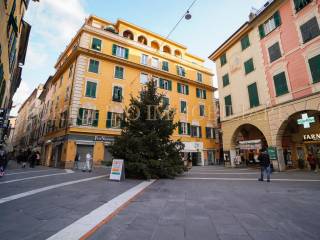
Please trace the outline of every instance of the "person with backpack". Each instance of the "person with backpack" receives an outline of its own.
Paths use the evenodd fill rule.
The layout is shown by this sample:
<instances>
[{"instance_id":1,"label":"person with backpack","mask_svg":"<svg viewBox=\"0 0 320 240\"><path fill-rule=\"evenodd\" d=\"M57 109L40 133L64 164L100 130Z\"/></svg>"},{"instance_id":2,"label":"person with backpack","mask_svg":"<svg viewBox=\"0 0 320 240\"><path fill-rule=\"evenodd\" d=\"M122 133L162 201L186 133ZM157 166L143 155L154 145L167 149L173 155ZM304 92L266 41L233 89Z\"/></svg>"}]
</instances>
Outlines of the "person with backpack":
<instances>
[{"instance_id":1,"label":"person with backpack","mask_svg":"<svg viewBox=\"0 0 320 240\"><path fill-rule=\"evenodd\" d=\"M271 164L269 154L267 152L266 148L262 148L258 157L258 159L260 163L261 173L261 177L257 180L262 181L264 181L264 176L266 172L267 180L267 182L270 182L271 168Z\"/></svg>"}]
</instances>

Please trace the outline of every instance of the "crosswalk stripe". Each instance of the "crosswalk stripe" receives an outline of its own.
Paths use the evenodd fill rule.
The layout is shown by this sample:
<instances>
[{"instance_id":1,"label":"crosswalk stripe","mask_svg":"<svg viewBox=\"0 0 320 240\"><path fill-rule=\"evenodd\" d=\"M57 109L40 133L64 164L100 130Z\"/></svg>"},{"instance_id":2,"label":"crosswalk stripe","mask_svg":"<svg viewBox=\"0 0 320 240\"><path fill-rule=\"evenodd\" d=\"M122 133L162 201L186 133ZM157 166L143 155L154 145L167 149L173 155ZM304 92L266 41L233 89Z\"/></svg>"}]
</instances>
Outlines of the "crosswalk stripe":
<instances>
[{"instance_id":1,"label":"crosswalk stripe","mask_svg":"<svg viewBox=\"0 0 320 240\"><path fill-rule=\"evenodd\" d=\"M8 202L25 197L39 193L50 190L66 186L71 185L78 183L90 181L101 178L107 177L109 175L101 175L99 176L88 178L78 180L70 181L58 184L52 185L45 187L40 188L25 192L13 195L6 197L0 199L0 204L2 204Z\"/></svg>"},{"instance_id":2,"label":"crosswalk stripe","mask_svg":"<svg viewBox=\"0 0 320 240\"><path fill-rule=\"evenodd\" d=\"M257 181L257 178L222 178L198 177L179 177L178 180L215 180L232 181ZM273 179L272 177L271 181L280 181L297 182L320 182L320 179L278 179Z\"/></svg>"},{"instance_id":3,"label":"crosswalk stripe","mask_svg":"<svg viewBox=\"0 0 320 240\"><path fill-rule=\"evenodd\" d=\"M35 179L39 178L43 178L52 176L63 175L70 174L70 172L65 172L63 173L59 173L51 174L36 176L24 178L17 179L4 181L2 182L0 182L0 184L5 184L9 183L18 182L22 181Z\"/></svg>"},{"instance_id":4,"label":"crosswalk stripe","mask_svg":"<svg viewBox=\"0 0 320 240\"><path fill-rule=\"evenodd\" d=\"M17 175L22 174L36 173L43 172L54 171L59 169L51 169L49 170L44 170L28 171L15 172L11 173L11 172L5 174L5 176Z\"/></svg>"},{"instance_id":5,"label":"crosswalk stripe","mask_svg":"<svg viewBox=\"0 0 320 240\"><path fill-rule=\"evenodd\" d=\"M256 175L261 173L259 172L250 172L246 173L242 172L192 172L187 174L190 174L188 175L195 174L211 175Z\"/></svg>"}]
</instances>

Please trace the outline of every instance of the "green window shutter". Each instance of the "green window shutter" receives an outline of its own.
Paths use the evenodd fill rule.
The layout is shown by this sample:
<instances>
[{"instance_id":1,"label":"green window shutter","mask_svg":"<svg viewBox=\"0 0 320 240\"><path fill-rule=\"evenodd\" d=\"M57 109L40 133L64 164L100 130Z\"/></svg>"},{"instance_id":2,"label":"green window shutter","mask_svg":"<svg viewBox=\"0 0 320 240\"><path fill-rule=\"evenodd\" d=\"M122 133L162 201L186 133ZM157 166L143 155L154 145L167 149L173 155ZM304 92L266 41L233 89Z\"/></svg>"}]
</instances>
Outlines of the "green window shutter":
<instances>
[{"instance_id":1,"label":"green window shutter","mask_svg":"<svg viewBox=\"0 0 320 240\"><path fill-rule=\"evenodd\" d=\"M190 135L191 131L191 127L190 123L187 123L187 135Z\"/></svg>"},{"instance_id":2,"label":"green window shutter","mask_svg":"<svg viewBox=\"0 0 320 240\"><path fill-rule=\"evenodd\" d=\"M100 39L94 38L93 37L92 42L91 48L98 51L101 51L101 47L102 41Z\"/></svg>"},{"instance_id":3,"label":"green window shutter","mask_svg":"<svg viewBox=\"0 0 320 240\"><path fill-rule=\"evenodd\" d=\"M202 128L203 127L199 126L199 138L202 138Z\"/></svg>"},{"instance_id":4,"label":"green window shutter","mask_svg":"<svg viewBox=\"0 0 320 240\"><path fill-rule=\"evenodd\" d=\"M125 59L128 59L129 55L129 49L127 48L125 48Z\"/></svg>"},{"instance_id":5,"label":"green window shutter","mask_svg":"<svg viewBox=\"0 0 320 240\"><path fill-rule=\"evenodd\" d=\"M199 98L200 98L200 89L198 88L196 88L196 97Z\"/></svg>"},{"instance_id":6,"label":"green window shutter","mask_svg":"<svg viewBox=\"0 0 320 240\"><path fill-rule=\"evenodd\" d=\"M179 73L179 66L176 66L177 75L181 75Z\"/></svg>"},{"instance_id":7,"label":"green window shutter","mask_svg":"<svg viewBox=\"0 0 320 240\"><path fill-rule=\"evenodd\" d=\"M117 66L115 68L115 78L119 79L123 79L124 71L123 67Z\"/></svg>"},{"instance_id":8,"label":"green window shutter","mask_svg":"<svg viewBox=\"0 0 320 240\"><path fill-rule=\"evenodd\" d=\"M206 99L206 90L204 88L203 93L203 99Z\"/></svg>"},{"instance_id":9,"label":"green window shutter","mask_svg":"<svg viewBox=\"0 0 320 240\"><path fill-rule=\"evenodd\" d=\"M226 54L223 54L220 58L220 62L221 66L225 65L227 62Z\"/></svg>"},{"instance_id":10,"label":"green window shutter","mask_svg":"<svg viewBox=\"0 0 320 240\"><path fill-rule=\"evenodd\" d=\"M179 83L177 83L177 89L178 93L181 93L181 84Z\"/></svg>"},{"instance_id":11,"label":"green window shutter","mask_svg":"<svg viewBox=\"0 0 320 240\"><path fill-rule=\"evenodd\" d=\"M241 44L242 50L244 50L250 46L250 43L249 36L248 35L244 36L241 40Z\"/></svg>"},{"instance_id":12,"label":"green window shutter","mask_svg":"<svg viewBox=\"0 0 320 240\"><path fill-rule=\"evenodd\" d=\"M186 85L186 95L189 95L189 87L190 86Z\"/></svg>"},{"instance_id":13,"label":"green window shutter","mask_svg":"<svg viewBox=\"0 0 320 240\"><path fill-rule=\"evenodd\" d=\"M226 116L229 116L233 114L232 105L232 100L231 95L229 95L224 98L225 102L225 112Z\"/></svg>"},{"instance_id":14,"label":"green window shutter","mask_svg":"<svg viewBox=\"0 0 320 240\"><path fill-rule=\"evenodd\" d=\"M117 101L118 99L118 88L116 85L113 89L113 101Z\"/></svg>"},{"instance_id":15,"label":"green window shutter","mask_svg":"<svg viewBox=\"0 0 320 240\"><path fill-rule=\"evenodd\" d=\"M227 74L225 74L222 79L223 81L223 87L227 86L227 84L228 86L230 82L229 81L229 75Z\"/></svg>"},{"instance_id":16,"label":"green window shutter","mask_svg":"<svg viewBox=\"0 0 320 240\"><path fill-rule=\"evenodd\" d=\"M77 125L80 125L78 126L82 125L82 121L84 109L83 108L79 108L79 111L77 121Z\"/></svg>"},{"instance_id":17,"label":"green window shutter","mask_svg":"<svg viewBox=\"0 0 320 240\"><path fill-rule=\"evenodd\" d=\"M252 58L250 59L244 63L245 73L248 74L252 72L253 70L254 72L254 67L253 60Z\"/></svg>"},{"instance_id":18,"label":"green window shutter","mask_svg":"<svg viewBox=\"0 0 320 240\"><path fill-rule=\"evenodd\" d=\"M162 64L162 70L167 71L169 70L168 62L167 61L163 61Z\"/></svg>"},{"instance_id":19,"label":"green window shutter","mask_svg":"<svg viewBox=\"0 0 320 240\"><path fill-rule=\"evenodd\" d=\"M182 76L185 77L186 73L185 69L182 67Z\"/></svg>"},{"instance_id":20,"label":"green window shutter","mask_svg":"<svg viewBox=\"0 0 320 240\"><path fill-rule=\"evenodd\" d=\"M91 86L92 84L91 93L91 97L95 98L96 96L96 91L97 83L92 82Z\"/></svg>"},{"instance_id":21,"label":"green window shutter","mask_svg":"<svg viewBox=\"0 0 320 240\"><path fill-rule=\"evenodd\" d=\"M116 56L117 45L113 44L112 49L112 55Z\"/></svg>"},{"instance_id":22,"label":"green window shutter","mask_svg":"<svg viewBox=\"0 0 320 240\"><path fill-rule=\"evenodd\" d=\"M248 89L250 105L251 108L256 107L260 105L259 101L258 90L257 92L257 87L256 83L254 83L250 85L249 84Z\"/></svg>"},{"instance_id":23,"label":"green window shutter","mask_svg":"<svg viewBox=\"0 0 320 240\"><path fill-rule=\"evenodd\" d=\"M196 126L191 125L190 128L190 133L191 137L194 137L195 135L194 133L195 129L194 131L195 127Z\"/></svg>"},{"instance_id":24,"label":"green window shutter","mask_svg":"<svg viewBox=\"0 0 320 240\"><path fill-rule=\"evenodd\" d=\"M183 123L179 122L178 128L178 132L181 136L182 132L182 124Z\"/></svg>"},{"instance_id":25,"label":"green window shutter","mask_svg":"<svg viewBox=\"0 0 320 240\"><path fill-rule=\"evenodd\" d=\"M95 112L95 118L93 119L92 126L97 127L98 125L99 116L99 112L97 109Z\"/></svg>"},{"instance_id":26,"label":"green window shutter","mask_svg":"<svg viewBox=\"0 0 320 240\"><path fill-rule=\"evenodd\" d=\"M89 72L96 73L98 73L99 69L99 61L91 59L90 58L89 67Z\"/></svg>"},{"instance_id":27,"label":"green window shutter","mask_svg":"<svg viewBox=\"0 0 320 240\"><path fill-rule=\"evenodd\" d=\"M164 80L165 79L161 78L159 80L159 87L162 89L164 89Z\"/></svg>"},{"instance_id":28,"label":"green window shutter","mask_svg":"<svg viewBox=\"0 0 320 240\"><path fill-rule=\"evenodd\" d=\"M172 81L171 80L167 80L168 82L168 90L170 90L171 92L172 88Z\"/></svg>"},{"instance_id":29,"label":"green window shutter","mask_svg":"<svg viewBox=\"0 0 320 240\"><path fill-rule=\"evenodd\" d=\"M278 74L273 77L276 92L276 96L280 96L285 94L288 93L288 88L286 80L286 77L284 72Z\"/></svg>"},{"instance_id":30,"label":"green window shutter","mask_svg":"<svg viewBox=\"0 0 320 240\"><path fill-rule=\"evenodd\" d=\"M180 104L180 112L183 113L184 113L184 101L181 101Z\"/></svg>"},{"instance_id":31,"label":"green window shutter","mask_svg":"<svg viewBox=\"0 0 320 240\"><path fill-rule=\"evenodd\" d=\"M200 116L204 116L204 105L199 105L199 114Z\"/></svg>"},{"instance_id":32,"label":"green window shutter","mask_svg":"<svg viewBox=\"0 0 320 240\"><path fill-rule=\"evenodd\" d=\"M281 17L279 11L276 11L274 15L274 19L276 27L279 27L281 24Z\"/></svg>"},{"instance_id":33,"label":"green window shutter","mask_svg":"<svg viewBox=\"0 0 320 240\"><path fill-rule=\"evenodd\" d=\"M119 92L119 96L117 97L119 97L119 101L122 101L123 96L122 95L122 87L120 87L118 88Z\"/></svg>"},{"instance_id":34,"label":"green window shutter","mask_svg":"<svg viewBox=\"0 0 320 240\"><path fill-rule=\"evenodd\" d=\"M264 26L262 23L259 27L259 34L261 39L263 39L265 37L265 33Z\"/></svg>"},{"instance_id":35,"label":"green window shutter","mask_svg":"<svg viewBox=\"0 0 320 240\"><path fill-rule=\"evenodd\" d=\"M86 91L85 95L86 97L90 97L91 89L91 82L88 81L86 85Z\"/></svg>"},{"instance_id":36,"label":"green window shutter","mask_svg":"<svg viewBox=\"0 0 320 240\"><path fill-rule=\"evenodd\" d=\"M317 83L320 82L320 55L318 55L310 59L309 60L309 64L313 80L313 83Z\"/></svg>"},{"instance_id":37,"label":"green window shutter","mask_svg":"<svg viewBox=\"0 0 320 240\"><path fill-rule=\"evenodd\" d=\"M111 122L112 116L112 112L108 112L107 115L106 126L107 128L111 128Z\"/></svg>"}]
</instances>

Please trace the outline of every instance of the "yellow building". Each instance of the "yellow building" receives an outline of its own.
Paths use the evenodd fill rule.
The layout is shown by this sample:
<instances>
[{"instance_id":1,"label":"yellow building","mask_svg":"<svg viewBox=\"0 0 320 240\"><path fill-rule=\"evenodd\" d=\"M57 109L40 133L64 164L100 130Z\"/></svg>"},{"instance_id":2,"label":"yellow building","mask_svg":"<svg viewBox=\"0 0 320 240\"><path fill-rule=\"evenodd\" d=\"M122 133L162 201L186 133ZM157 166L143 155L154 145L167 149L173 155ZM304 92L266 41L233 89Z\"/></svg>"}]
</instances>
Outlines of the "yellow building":
<instances>
[{"instance_id":1,"label":"yellow building","mask_svg":"<svg viewBox=\"0 0 320 240\"><path fill-rule=\"evenodd\" d=\"M87 152L92 153L94 161L98 163L104 160L111 160L111 156L108 150L108 146L121 131L119 118L130 101L130 96L137 96L144 84L152 78L156 80L159 91L166 95L165 101L169 101L170 107L175 108L177 112L175 121L181 121L179 129L173 134L173 139L181 139L185 144L185 153L189 153L193 160L194 164L209 164L214 161L216 148L215 131L216 124L215 117L215 111L211 71L203 66L204 60L187 52L187 47L120 19L115 24L94 16L90 16L71 42L60 56L56 64L56 72L43 92L48 96L43 96L43 118L52 120L45 121L42 128L44 137L43 151L46 164L51 166L68 167L72 166L77 151L83 161Z\"/></svg>"},{"instance_id":2,"label":"yellow building","mask_svg":"<svg viewBox=\"0 0 320 240\"><path fill-rule=\"evenodd\" d=\"M31 26L24 20L24 16L29 4L29 0L20 1L12 0L0 1L0 78L0 108L4 108L8 115L12 105L12 98L14 94L19 86L21 81L22 65L24 65L28 42ZM3 139L2 128L0 131L0 138Z\"/></svg>"}]
</instances>

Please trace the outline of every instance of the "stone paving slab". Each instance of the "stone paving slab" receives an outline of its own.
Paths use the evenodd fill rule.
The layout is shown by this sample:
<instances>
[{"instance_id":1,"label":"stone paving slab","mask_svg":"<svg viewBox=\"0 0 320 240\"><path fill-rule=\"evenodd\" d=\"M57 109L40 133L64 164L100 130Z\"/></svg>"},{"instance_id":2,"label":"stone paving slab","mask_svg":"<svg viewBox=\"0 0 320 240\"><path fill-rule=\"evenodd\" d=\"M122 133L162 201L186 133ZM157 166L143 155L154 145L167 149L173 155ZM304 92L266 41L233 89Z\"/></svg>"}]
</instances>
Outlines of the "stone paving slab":
<instances>
[{"instance_id":1,"label":"stone paving slab","mask_svg":"<svg viewBox=\"0 0 320 240\"><path fill-rule=\"evenodd\" d=\"M152 185L137 199L108 223L97 230L89 239L110 239L114 240L137 239L179 239L192 239L247 240L262 240L266 239L279 240L305 239L318 240L320 235L320 211L316 211L320 208L320 182L273 182L269 183L254 181L217 181L211 180L203 181L176 178L176 180L159 180ZM293 175L278 173L277 177L285 178L320 179L320 175L302 172L294 173ZM202 171L224 170L221 168L196 168L197 172ZM227 169L226 172L239 171L238 169L233 170ZM192 170L188 175L193 176Z\"/></svg>"}]
</instances>

